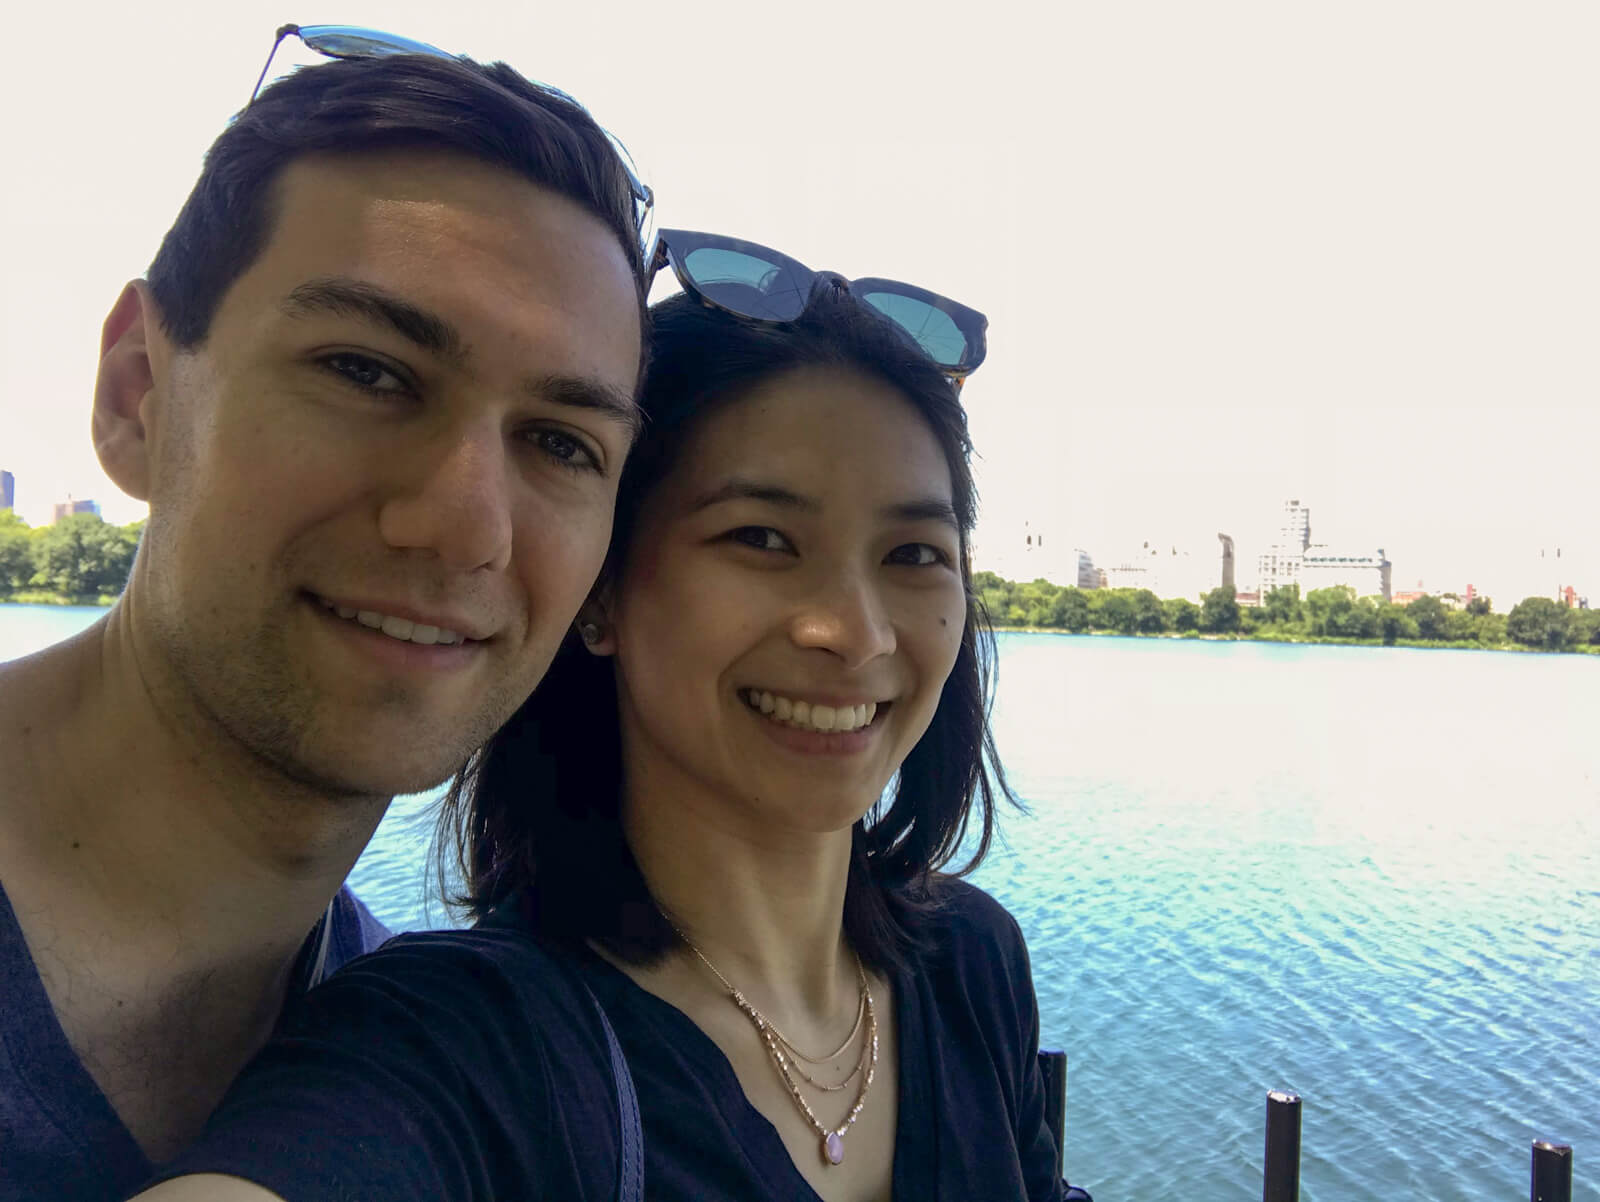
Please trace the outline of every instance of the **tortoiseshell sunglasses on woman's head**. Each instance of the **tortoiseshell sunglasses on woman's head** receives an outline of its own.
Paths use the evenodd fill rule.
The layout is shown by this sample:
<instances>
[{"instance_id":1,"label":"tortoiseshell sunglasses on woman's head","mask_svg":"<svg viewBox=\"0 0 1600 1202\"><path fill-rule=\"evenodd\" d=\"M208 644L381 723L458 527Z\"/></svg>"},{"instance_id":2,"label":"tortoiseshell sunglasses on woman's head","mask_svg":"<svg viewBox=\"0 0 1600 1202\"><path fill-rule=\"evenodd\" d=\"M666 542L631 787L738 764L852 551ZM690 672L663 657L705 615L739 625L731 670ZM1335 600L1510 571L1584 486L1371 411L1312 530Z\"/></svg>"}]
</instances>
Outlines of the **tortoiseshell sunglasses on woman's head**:
<instances>
[{"instance_id":1,"label":"tortoiseshell sunglasses on woman's head","mask_svg":"<svg viewBox=\"0 0 1600 1202\"><path fill-rule=\"evenodd\" d=\"M981 313L928 290L896 281L877 278L847 280L833 273L815 271L787 256L759 244L720 235L673 229L661 230L651 268L652 273L669 264L685 290L703 302L745 319L782 324L796 320L804 313L819 286L828 283L842 287L882 315L911 340L959 386L985 359L987 318Z\"/></svg>"}]
</instances>

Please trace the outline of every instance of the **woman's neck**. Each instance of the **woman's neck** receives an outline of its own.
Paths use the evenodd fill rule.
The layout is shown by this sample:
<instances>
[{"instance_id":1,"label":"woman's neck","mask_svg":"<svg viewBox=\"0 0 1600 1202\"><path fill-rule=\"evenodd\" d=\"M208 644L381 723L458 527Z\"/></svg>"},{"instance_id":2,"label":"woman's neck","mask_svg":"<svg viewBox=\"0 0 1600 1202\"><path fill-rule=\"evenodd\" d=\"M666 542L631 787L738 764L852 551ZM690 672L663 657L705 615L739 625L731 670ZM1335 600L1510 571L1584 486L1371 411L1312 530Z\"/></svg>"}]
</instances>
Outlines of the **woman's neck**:
<instances>
[{"instance_id":1,"label":"woman's neck","mask_svg":"<svg viewBox=\"0 0 1600 1202\"><path fill-rule=\"evenodd\" d=\"M824 832L755 830L729 818L729 808L685 795L685 791L658 789L647 794L625 789L622 813L625 835L654 898L670 920L735 987L782 1009L797 1008L823 1015L837 1009L841 993L855 998L856 960L842 938L843 909L851 851L851 830Z\"/></svg>"}]
</instances>

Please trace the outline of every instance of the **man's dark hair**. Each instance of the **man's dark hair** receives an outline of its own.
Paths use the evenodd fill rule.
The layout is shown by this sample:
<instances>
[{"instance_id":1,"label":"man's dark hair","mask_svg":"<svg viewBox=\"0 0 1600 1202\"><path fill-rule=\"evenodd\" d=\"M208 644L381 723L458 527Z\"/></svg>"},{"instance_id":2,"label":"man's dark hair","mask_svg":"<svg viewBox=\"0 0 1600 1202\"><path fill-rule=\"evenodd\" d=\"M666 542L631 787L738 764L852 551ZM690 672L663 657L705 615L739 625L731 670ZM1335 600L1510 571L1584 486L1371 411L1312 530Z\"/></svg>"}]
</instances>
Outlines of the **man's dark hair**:
<instances>
[{"instance_id":1,"label":"man's dark hair","mask_svg":"<svg viewBox=\"0 0 1600 1202\"><path fill-rule=\"evenodd\" d=\"M226 291L255 261L269 242L276 213L276 182L286 166L301 156L415 149L454 151L511 171L576 202L615 231L639 286L641 309L646 290L630 181L609 139L588 112L565 95L530 82L504 63L483 65L464 58L400 55L339 61L303 68L266 88L211 145L200 176L149 269L148 279L169 337L186 350L202 344Z\"/></svg>"},{"instance_id":2,"label":"man's dark hair","mask_svg":"<svg viewBox=\"0 0 1600 1202\"><path fill-rule=\"evenodd\" d=\"M997 797L1012 799L995 753L988 718L994 637L972 586L967 547L976 505L965 416L952 385L921 351L847 292L826 289L798 322L782 327L743 322L680 295L652 309L651 364L640 400L647 426L624 468L605 576L615 580L644 506L670 471L695 424L772 376L805 366L846 366L884 380L910 401L933 432L949 466L961 535L961 572L968 602L960 648L929 728L902 765L893 787L856 826L844 912L845 932L865 962L880 969L900 966L929 942L925 915L936 906L939 874L964 846L969 855L955 876L976 868L992 839ZM647 963L677 945L678 937L651 897L623 835L620 817L622 774L617 692L612 660L593 656L569 635L536 691L455 779L447 795L436 842L442 879L452 851L466 885L455 900L479 918L517 893L537 930L556 939L593 939L627 962ZM974 809L979 829L967 838Z\"/></svg>"}]
</instances>

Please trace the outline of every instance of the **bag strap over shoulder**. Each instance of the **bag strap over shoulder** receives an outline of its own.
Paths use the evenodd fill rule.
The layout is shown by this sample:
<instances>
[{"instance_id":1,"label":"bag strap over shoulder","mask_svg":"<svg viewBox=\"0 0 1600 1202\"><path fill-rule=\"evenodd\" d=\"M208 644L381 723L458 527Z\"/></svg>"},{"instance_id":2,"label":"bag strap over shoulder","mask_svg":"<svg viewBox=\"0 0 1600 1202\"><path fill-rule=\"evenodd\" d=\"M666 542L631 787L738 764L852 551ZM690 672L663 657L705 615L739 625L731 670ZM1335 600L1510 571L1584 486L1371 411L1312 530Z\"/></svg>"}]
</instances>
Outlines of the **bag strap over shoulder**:
<instances>
[{"instance_id":1,"label":"bag strap over shoulder","mask_svg":"<svg viewBox=\"0 0 1600 1202\"><path fill-rule=\"evenodd\" d=\"M620 1149L620 1167L617 1197L620 1202L643 1202L643 1137L636 1091L624 1054L600 1002L585 982L583 986L595 1008L607 1042L620 1113L619 1145Z\"/></svg>"},{"instance_id":2,"label":"bag strap over shoulder","mask_svg":"<svg viewBox=\"0 0 1600 1202\"><path fill-rule=\"evenodd\" d=\"M623 1051L601 1003L571 958L564 955L554 955L554 962L572 976L589 999L599 1020L608 1047L611 1069L619 1107L619 1139L620 1159L617 1202L643 1202L643 1136L636 1089ZM480 925L510 927L529 931L533 928L523 912L526 896L518 891L502 901L482 919Z\"/></svg>"}]
</instances>

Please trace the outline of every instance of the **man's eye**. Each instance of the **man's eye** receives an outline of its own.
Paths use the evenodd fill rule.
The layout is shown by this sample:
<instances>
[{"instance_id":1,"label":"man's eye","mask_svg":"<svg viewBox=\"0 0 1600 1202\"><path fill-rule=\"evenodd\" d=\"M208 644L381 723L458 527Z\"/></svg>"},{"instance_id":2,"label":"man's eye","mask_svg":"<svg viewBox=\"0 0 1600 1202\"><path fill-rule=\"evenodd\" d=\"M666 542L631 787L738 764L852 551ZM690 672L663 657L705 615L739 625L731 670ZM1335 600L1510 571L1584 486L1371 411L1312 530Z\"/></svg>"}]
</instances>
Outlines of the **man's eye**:
<instances>
[{"instance_id":1,"label":"man's eye","mask_svg":"<svg viewBox=\"0 0 1600 1202\"><path fill-rule=\"evenodd\" d=\"M909 566L927 566L949 562L947 555L935 546L924 543L908 543L895 548L886 558L886 562Z\"/></svg>"},{"instance_id":2,"label":"man's eye","mask_svg":"<svg viewBox=\"0 0 1600 1202\"><path fill-rule=\"evenodd\" d=\"M578 470L596 470L599 466L598 458L583 441L572 435L558 429L538 429L529 433L529 440L539 447L547 456L562 466Z\"/></svg>"},{"instance_id":3,"label":"man's eye","mask_svg":"<svg viewBox=\"0 0 1600 1202\"><path fill-rule=\"evenodd\" d=\"M784 536L773 528L758 526L745 526L731 531L728 536L733 541L765 551L785 551L792 550L792 546Z\"/></svg>"},{"instance_id":4,"label":"man's eye","mask_svg":"<svg viewBox=\"0 0 1600 1202\"><path fill-rule=\"evenodd\" d=\"M373 358L351 352L340 352L324 357L321 361L325 367L366 391L389 393L406 391L408 386L395 372Z\"/></svg>"}]
</instances>

